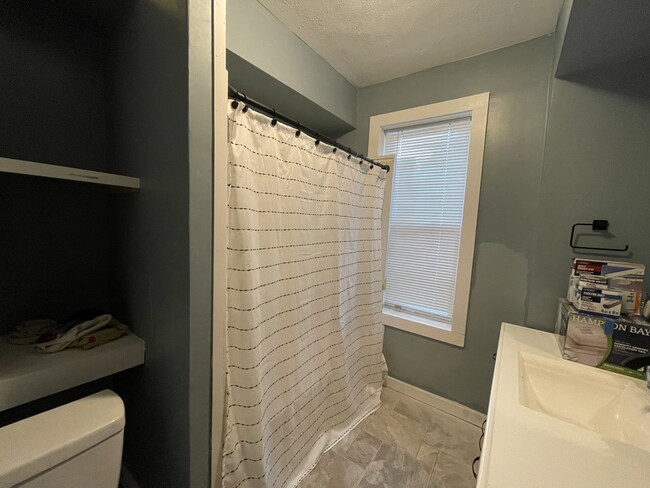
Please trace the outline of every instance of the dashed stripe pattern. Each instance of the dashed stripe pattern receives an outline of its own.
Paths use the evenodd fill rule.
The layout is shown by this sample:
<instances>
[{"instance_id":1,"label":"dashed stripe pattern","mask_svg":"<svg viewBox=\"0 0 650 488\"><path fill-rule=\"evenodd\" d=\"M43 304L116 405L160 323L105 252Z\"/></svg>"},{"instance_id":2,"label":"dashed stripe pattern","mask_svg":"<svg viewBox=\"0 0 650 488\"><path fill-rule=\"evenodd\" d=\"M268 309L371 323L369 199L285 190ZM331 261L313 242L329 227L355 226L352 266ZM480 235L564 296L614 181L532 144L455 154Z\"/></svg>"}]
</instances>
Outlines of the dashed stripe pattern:
<instances>
[{"instance_id":1,"label":"dashed stripe pattern","mask_svg":"<svg viewBox=\"0 0 650 488\"><path fill-rule=\"evenodd\" d=\"M383 366L383 327L381 323L382 286L380 225L385 173L357 163L304 135L296 136L295 131L282 124L272 126L268 117L248 109L244 114L241 102L237 109L229 108L229 211L228 238L227 411L222 480L224 488L294 488L317 461L322 452L378 405Z\"/></svg>"},{"instance_id":2,"label":"dashed stripe pattern","mask_svg":"<svg viewBox=\"0 0 650 488\"><path fill-rule=\"evenodd\" d=\"M297 211L287 211L267 210L229 205L229 210L234 211L243 211L254 212L260 214L294 215L322 217L338 217L348 219L353 219L368 220L379 221L381 217L369 217L331 213L313 213Z\"/></svg>"}]
</instances>

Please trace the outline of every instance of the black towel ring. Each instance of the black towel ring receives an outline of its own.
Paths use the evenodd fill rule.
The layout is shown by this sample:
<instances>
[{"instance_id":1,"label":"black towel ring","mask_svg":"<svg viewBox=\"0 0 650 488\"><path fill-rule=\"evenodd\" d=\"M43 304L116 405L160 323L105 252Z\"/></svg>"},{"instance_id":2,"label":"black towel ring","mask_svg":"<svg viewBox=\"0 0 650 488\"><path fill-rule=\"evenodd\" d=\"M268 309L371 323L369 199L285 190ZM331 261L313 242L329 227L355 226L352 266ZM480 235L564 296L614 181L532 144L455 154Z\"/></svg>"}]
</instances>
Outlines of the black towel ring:
<instances>
[{"instance_id":1,"label":"black towel ring","mask_svg":"<svg viewBox=\"0 0 650 488\"><path fill-rule=\"evenodd\" d=\"M576 227L582 226L586 226L591 227L592 231L607 231L609 227L609 220L593 220L592 223L577 223L573 224L570 237L570 248L575 249L590 250L605 251L624 252L629 249L629 245L625 245L625 247L621 248L590 247L580 246L575 245L574 240L574 236Z\"/></svg>"}]
</instances>

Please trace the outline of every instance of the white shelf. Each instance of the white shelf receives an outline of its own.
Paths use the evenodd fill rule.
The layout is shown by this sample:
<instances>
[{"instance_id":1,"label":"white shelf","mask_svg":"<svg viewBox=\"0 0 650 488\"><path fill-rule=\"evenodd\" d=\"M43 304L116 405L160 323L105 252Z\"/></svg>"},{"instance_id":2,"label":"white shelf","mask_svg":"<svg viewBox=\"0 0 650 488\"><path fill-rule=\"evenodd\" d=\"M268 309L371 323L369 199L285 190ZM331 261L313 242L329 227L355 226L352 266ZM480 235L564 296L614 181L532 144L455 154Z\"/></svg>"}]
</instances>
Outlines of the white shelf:
<instances>
[{"instance_id":1,"label":"white shelf","mask_svg":"<svg viewBox=\"0 0 650 488\"><path fill-rule=\"evenodd\" d=\"M73 348L54 353L40 353L35 351L32 345L18 345L8 344L6 336L0 336L0 412L4 410L71 388L111 375L144 363L145 342L130 332L123 337L89 350Z\"/></svg>"},{"instance_id":2,"label":"white shelf","mask_svg":"<svg viewBox=\"0 0 650 488\"><path fill-rule=\"evenodd\" d=\"M42 163L18 160L0 157L0 172L75 181L120 188L131 191L137 191L140 187L140 178L74 168Z\"/></svg>"}]
</instances>

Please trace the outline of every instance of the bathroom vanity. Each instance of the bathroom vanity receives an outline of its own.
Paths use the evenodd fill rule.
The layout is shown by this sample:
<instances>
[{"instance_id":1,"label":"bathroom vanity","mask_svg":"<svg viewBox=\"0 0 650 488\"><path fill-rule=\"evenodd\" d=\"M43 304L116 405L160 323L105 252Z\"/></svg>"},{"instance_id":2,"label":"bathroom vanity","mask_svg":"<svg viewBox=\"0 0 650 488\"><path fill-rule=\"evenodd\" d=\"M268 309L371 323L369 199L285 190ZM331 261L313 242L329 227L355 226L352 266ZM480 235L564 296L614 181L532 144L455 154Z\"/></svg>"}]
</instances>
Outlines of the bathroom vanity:
<instances>
[{"instance_id":1,"label":"bathroom vanity","mask_svg":"<svg viewBox=\"0 0 650 488\"><path fill-rule=\"evenodd\" d=\"M561 359L555 335L503 322L501 331L487 419L486 432L477 483L477 487L521 488L548 487L647 486L650 475L650 393L645 382Z\"/></svg>"}]
</instances>

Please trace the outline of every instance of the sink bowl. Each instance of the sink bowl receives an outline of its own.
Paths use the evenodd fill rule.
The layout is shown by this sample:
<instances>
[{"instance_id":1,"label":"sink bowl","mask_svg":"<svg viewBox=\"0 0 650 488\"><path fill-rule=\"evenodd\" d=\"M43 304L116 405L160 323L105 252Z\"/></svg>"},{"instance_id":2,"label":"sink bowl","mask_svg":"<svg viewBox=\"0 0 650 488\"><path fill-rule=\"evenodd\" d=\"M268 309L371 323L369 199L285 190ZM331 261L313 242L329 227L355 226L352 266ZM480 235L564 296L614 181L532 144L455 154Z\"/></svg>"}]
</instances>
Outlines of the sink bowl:
<instances>
[{"instance_id":1,"label":"sink bowl","mask_svg":"<svg viewBox=\"0 0 650 488\"><path fill-rule=\"evenodd\" d=\"M521 405L555 418L589 430L607 438L622 442L650 452L650 395L643 381L630 379L564 360L553 360L532 354L519 352L519 401Z\"/></svg>"}]
</instances>

